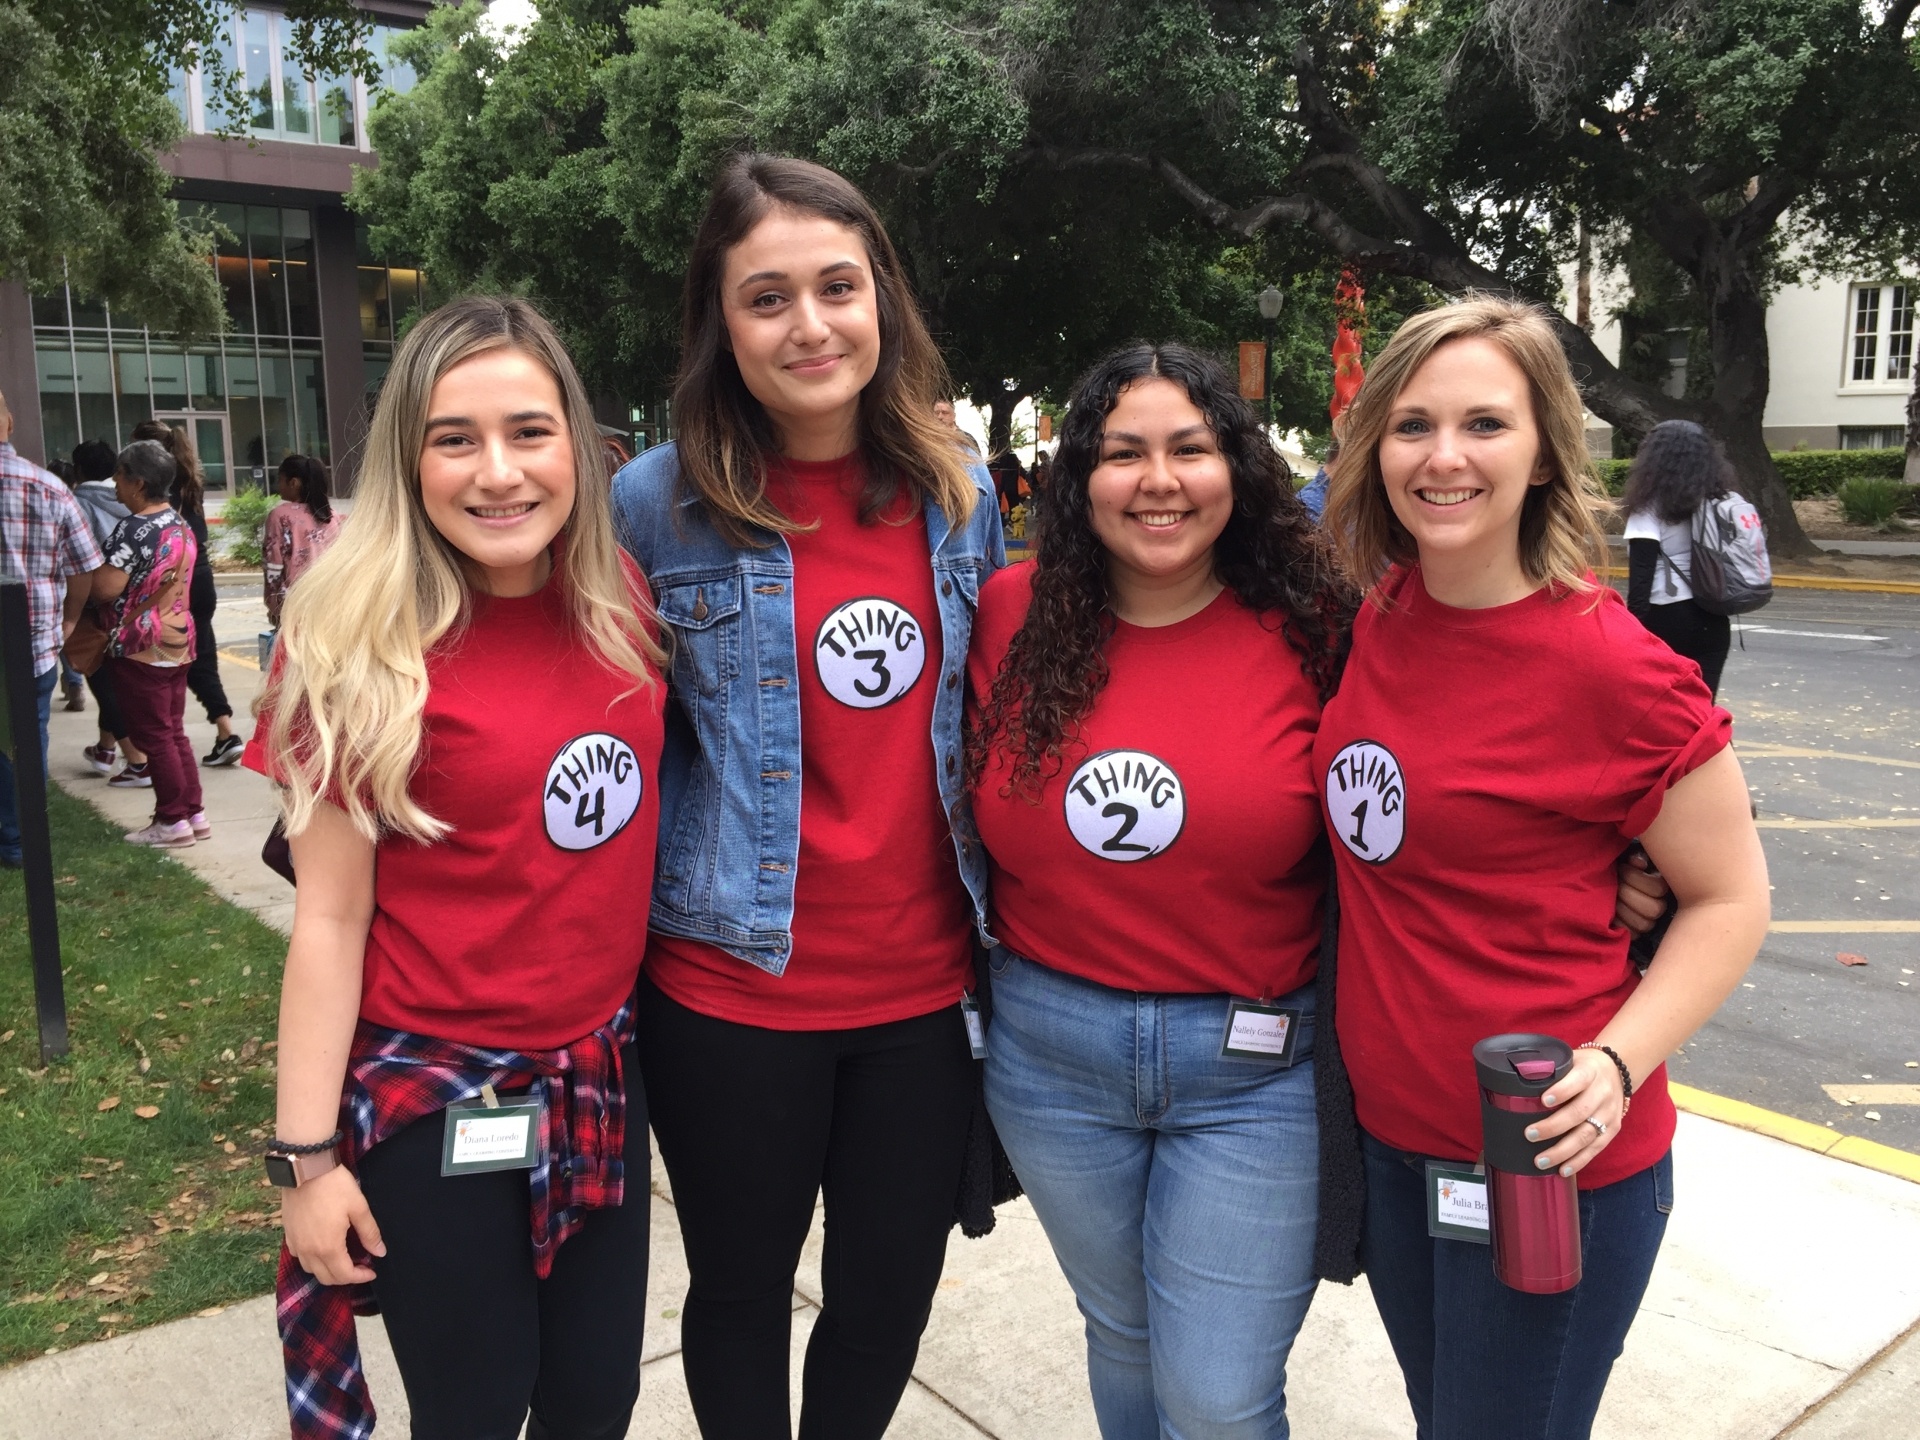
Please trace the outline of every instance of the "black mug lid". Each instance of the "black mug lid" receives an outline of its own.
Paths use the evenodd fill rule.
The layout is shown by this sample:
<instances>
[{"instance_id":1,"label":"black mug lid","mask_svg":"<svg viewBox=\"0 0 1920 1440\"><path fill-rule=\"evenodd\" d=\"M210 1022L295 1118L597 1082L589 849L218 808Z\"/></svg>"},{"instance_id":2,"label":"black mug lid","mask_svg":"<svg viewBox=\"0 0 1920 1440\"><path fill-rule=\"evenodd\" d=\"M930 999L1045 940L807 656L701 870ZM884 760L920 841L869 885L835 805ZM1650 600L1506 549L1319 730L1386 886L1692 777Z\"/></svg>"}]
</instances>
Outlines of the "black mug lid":
<instances>
[{"instance_id":1,"label":"black mug lid","mask_svg":"<svg viewBox=\"0 0 1920 1440\"><path fill-rule=\"evenodd\" d=\"M1475 1044L1473 1051L1480 1086L1488 1091L1521 1096L1537 1096L1565 1075L1571 1066L1573 1051L1566 1043L1552 1036L1524 1033L1510 1033L1489 1037Z\"/></svg>"}]
</instances>

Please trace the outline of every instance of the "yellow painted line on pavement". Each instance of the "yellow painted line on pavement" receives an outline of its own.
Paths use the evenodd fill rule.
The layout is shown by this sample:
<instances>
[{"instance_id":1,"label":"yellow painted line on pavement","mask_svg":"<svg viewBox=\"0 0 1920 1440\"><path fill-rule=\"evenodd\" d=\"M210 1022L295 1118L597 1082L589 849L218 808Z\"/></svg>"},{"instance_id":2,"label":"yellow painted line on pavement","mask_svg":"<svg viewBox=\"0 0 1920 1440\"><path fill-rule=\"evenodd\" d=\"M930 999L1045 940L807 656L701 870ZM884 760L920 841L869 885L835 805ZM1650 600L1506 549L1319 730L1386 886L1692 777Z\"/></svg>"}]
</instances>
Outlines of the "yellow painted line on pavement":
<instances>
[{"instance_id":1,"label":"yellow painted line on pavement","mask_svg":"<svg viewBox=\"0 0 1920 1440\"><path fill-rule=\"evenodd\" d=\"M1834 919L1830 920L1774 921L1769 924L1770 933L1807 934L1888 933L1920 933L1920 920L1860 920Z\"/></svg>"},{"instance_id":2,"label":"yellow painted line on pavement","mask_svg":"<svg viewBox=\"0 0 1920 1440\"><path fill-rule=\"evenodd\" d=\"M1920 1105L1920 1084L1826 1084L1821 1087L1830 1098L1844 1105L1860 1104L1877 1105Z\"/></svg>"},{"instance_id":3,"label":"yellow painted line on pavement","mask_svg":"<svg viewBox=\"0 0 1920 1440\"><path fill-rule=\"evenodd\" d=\"M1860 828L1920 828L1920 818L1872 818L1819 820L1790 817L1755 820L1756 828L1794 830L1853 829Z\"/></svg>"},{"instance_id":4,"label":"yellow painted line on pavement","mask_svg":"<svg viewBox=\"0 0 1920 1440\"><path fill-rule=\"evenodd\" d=\"M1844 577L1804 576L1775 572L1771 580L1775 588L1905 594L1920 595L1920 582ZM1625 567L1606 566L1599 573L1612 578L1625 578L1628 573Z\"/></svg>"},{"instance_id":5,"label":"yellow painted line on pavement","mask_svg":"<svg viewBox=\"0 0 1920 1440\"><path fill-rule=\"evenodd\" d=\"M1768 758L1822 758L1914 769L1920 769L1920 758L1908 759L1843 752L1820 749L1750 742L1736 742L1735 750L1743 757Z\"/></svg>"},{"instance_id":6,"label":"yellow painted line on pavement","mask_svg":"<svg viewBox=\"0 0 1920 1440\"><path fill-rule=\"evenodd\" d=\"M1678 1109L1910 1181L1920 1184L1920 1155L1852 1136L1743 1102L1671 1082L1668 1087Z\"/></svg>"},{"instance_id":7,"label":"yellow painted line on pavement","mask_svg":"<svg viewBox=\"0 0 1920 1440\"><path fill-rule=\"evenodd\" d=\"M219 649L219 654L223 660L257 671L259 667L257 656L257 649L251 651L240 646Z\"/></svg>"}]
</instances>

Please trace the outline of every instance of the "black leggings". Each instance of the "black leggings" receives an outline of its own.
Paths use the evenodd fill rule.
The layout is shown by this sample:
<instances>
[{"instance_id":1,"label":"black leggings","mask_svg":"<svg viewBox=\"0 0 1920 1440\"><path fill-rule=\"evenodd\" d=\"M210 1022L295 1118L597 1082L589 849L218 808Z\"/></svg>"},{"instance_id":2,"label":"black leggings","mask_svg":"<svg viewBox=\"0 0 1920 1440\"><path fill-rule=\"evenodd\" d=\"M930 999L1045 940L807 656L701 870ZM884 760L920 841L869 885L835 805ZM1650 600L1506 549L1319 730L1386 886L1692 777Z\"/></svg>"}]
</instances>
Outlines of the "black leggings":
<instances>
[{"instance_id":1,"label":"black leggings","mask_svg":"<svg viewBox=\"0 0 1920 1440\"><path fill-rule=\"evenodd\" d=\"M1716 697L1725 662L1730 649L1730 622L1728 617L1712 614L1689 598L1663 604L1649 604L1639 613L1643 623L1649 631L1663 640L1673 652L1696 662L1709 689Z\"/></svg>"},{"instance_id":2,"label":"black leggings","mask_svg":"<svg viewBox=\"0 0 1920 1440\"><path fill-rule=\"evenodd\" d=\"M217 601L217 593L210 571L206 572L204 585L201 579L202 572L196 570L190 590L190 609L196 634L196 653L188 671L188 687L204 708L210 723L233 715L233 708L226 694L219 674L217 642L213 622Z\"/></svg>"},{"instance_id":3,"label":"black leggings","mask_svg":"<svg viewBox=\"0 0 1920 1440\"><path fill-rule=\"evenodd\" d=\"M119 710L111 679L111 665L103 662L93 674L86 677L86 682L98 705L98 729L123 742L128 734L125 721Z\"/></svg>"},{"instance_id":4,"label":"black leggings","mask_svg":"<svg viewBox=\"0 0 1920 1440\"><path fill-rule=\"evenodd\" d=\"M957 1003L919 1018L850 1030L780 1032L710 1018L670 1000L643 974L639 990L639 1041L660 1149L671 1181L692 1281L682 1317L683 1364L693 1409L704 1440L785 1440L790 1435L789 1356L795 1273L818 1194L826 1205L822 1311L809 1341L803 1377L800 1440L880 1440L907 1385L944 1261L977 1077Z\"/></svg>"},{"instance_id":5,"label":"black leggings","mask_svg":"<svg viewBox=\"0 0 1920 1440\"><path fill-rule=\"evenodd\" d=\"M413 1440L516 1440L525 1421L528 1440L622 1440L638 1395L647 1272L650 1206L646 1095L632 1047L624 1052L627 1099L624 1206L590 1212L583 1228L557 1250L549 1277L539 1280L532 1265L527 1172L503 1171L455 1177L440 1176L444 1112L423 1117L373 1148L360 1162L360 1181L389 1253L375 1261L375 1290L410 1404Z\"/></svg>"}]
</instances>

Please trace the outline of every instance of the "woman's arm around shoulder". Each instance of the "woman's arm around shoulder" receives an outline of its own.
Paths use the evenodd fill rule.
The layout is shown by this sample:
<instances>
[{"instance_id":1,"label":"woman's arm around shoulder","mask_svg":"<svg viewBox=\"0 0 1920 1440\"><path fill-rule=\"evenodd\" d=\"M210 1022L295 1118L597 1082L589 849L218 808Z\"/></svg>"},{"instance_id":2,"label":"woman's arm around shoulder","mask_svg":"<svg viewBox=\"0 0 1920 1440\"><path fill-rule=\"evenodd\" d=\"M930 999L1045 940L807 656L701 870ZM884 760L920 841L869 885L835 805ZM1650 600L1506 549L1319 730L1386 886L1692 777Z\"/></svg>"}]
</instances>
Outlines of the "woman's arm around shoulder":
<instances>
[{"instance_id":1,"label":"woman's arm around shoulder","mask_svg":"<svg viewBox=\"0 0 1920 1440\"><path fill-rule=\"evenodd\" d=\"M1637 1086L1710 1018L1740 981L1763 943L1770 919L1770 890L1766 861L1752 817L1749 794L1739 762L1729 745L1672 785L1641 843L1672 889L1679 908L1643 980L1595 1041L1616 1050ZM1545 1154L1552 1163L1580 1170L1617 1135L1625 1106L1617 1067L1601 1050L1578 1050L1573 1072L1546 1099L1559 1108L1536 1127L1541 1138L1567 1137ZM1587 1122L1590 1116L1605 1125L1603 1132Z\"/></svg>"},{"instance_id":2,"label":"woman's arm around shoulder","mask_svg":"<svg viewBox=\"0 0 1920 1440\"><path fill-rule=\"evenodd\" d=\"M350 1049L359 1016L365 946L374 908L375 847L336 805L318 802L310 824L290 841L298 882L292 938L283 978L279 1024L276 1139L295 1145L322 1142L336 1130ZM372 1269L354 1263L345 1244L349 1226L373 1255L385 1254L379 1231L353 1174L339 1166L309 1183L284 1192L283 1222L288 1249L307 1271L329 1286L373 1280Z\"/></svg>"}]
</instances>

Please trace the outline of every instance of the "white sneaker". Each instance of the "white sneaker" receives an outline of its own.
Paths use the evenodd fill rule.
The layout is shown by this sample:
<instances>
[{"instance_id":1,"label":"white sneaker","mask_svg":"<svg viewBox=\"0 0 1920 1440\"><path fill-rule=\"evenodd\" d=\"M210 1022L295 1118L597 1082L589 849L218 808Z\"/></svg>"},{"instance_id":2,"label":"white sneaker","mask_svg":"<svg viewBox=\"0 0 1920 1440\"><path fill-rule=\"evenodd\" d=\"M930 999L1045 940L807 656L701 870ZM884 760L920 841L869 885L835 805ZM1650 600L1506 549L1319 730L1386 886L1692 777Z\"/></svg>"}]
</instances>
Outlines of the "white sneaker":
<instances>
[{"instance_id":1,"label":"white sneaker","mask_svg":"<svg viewBox=\"0 0 1920 1440\"><path fill-rule=\"evenodd\" d=\"M195 833L192 824L185 820L168 823L157 820L143 829L126 833L124 838L128 843L159 848L189 848L195 844Z\"/></svg>"},{"instance_id":2,"label":"white sneaker","mask_svg":"<svg viewBox=\"0 0 1920 1440\"><path fill-rule=\"evenodd\" d=\"M204 811L194 812L188 822L196 841L206 840L210 838L212 833L212 827Z\"/></svg>"}]
</instances>

